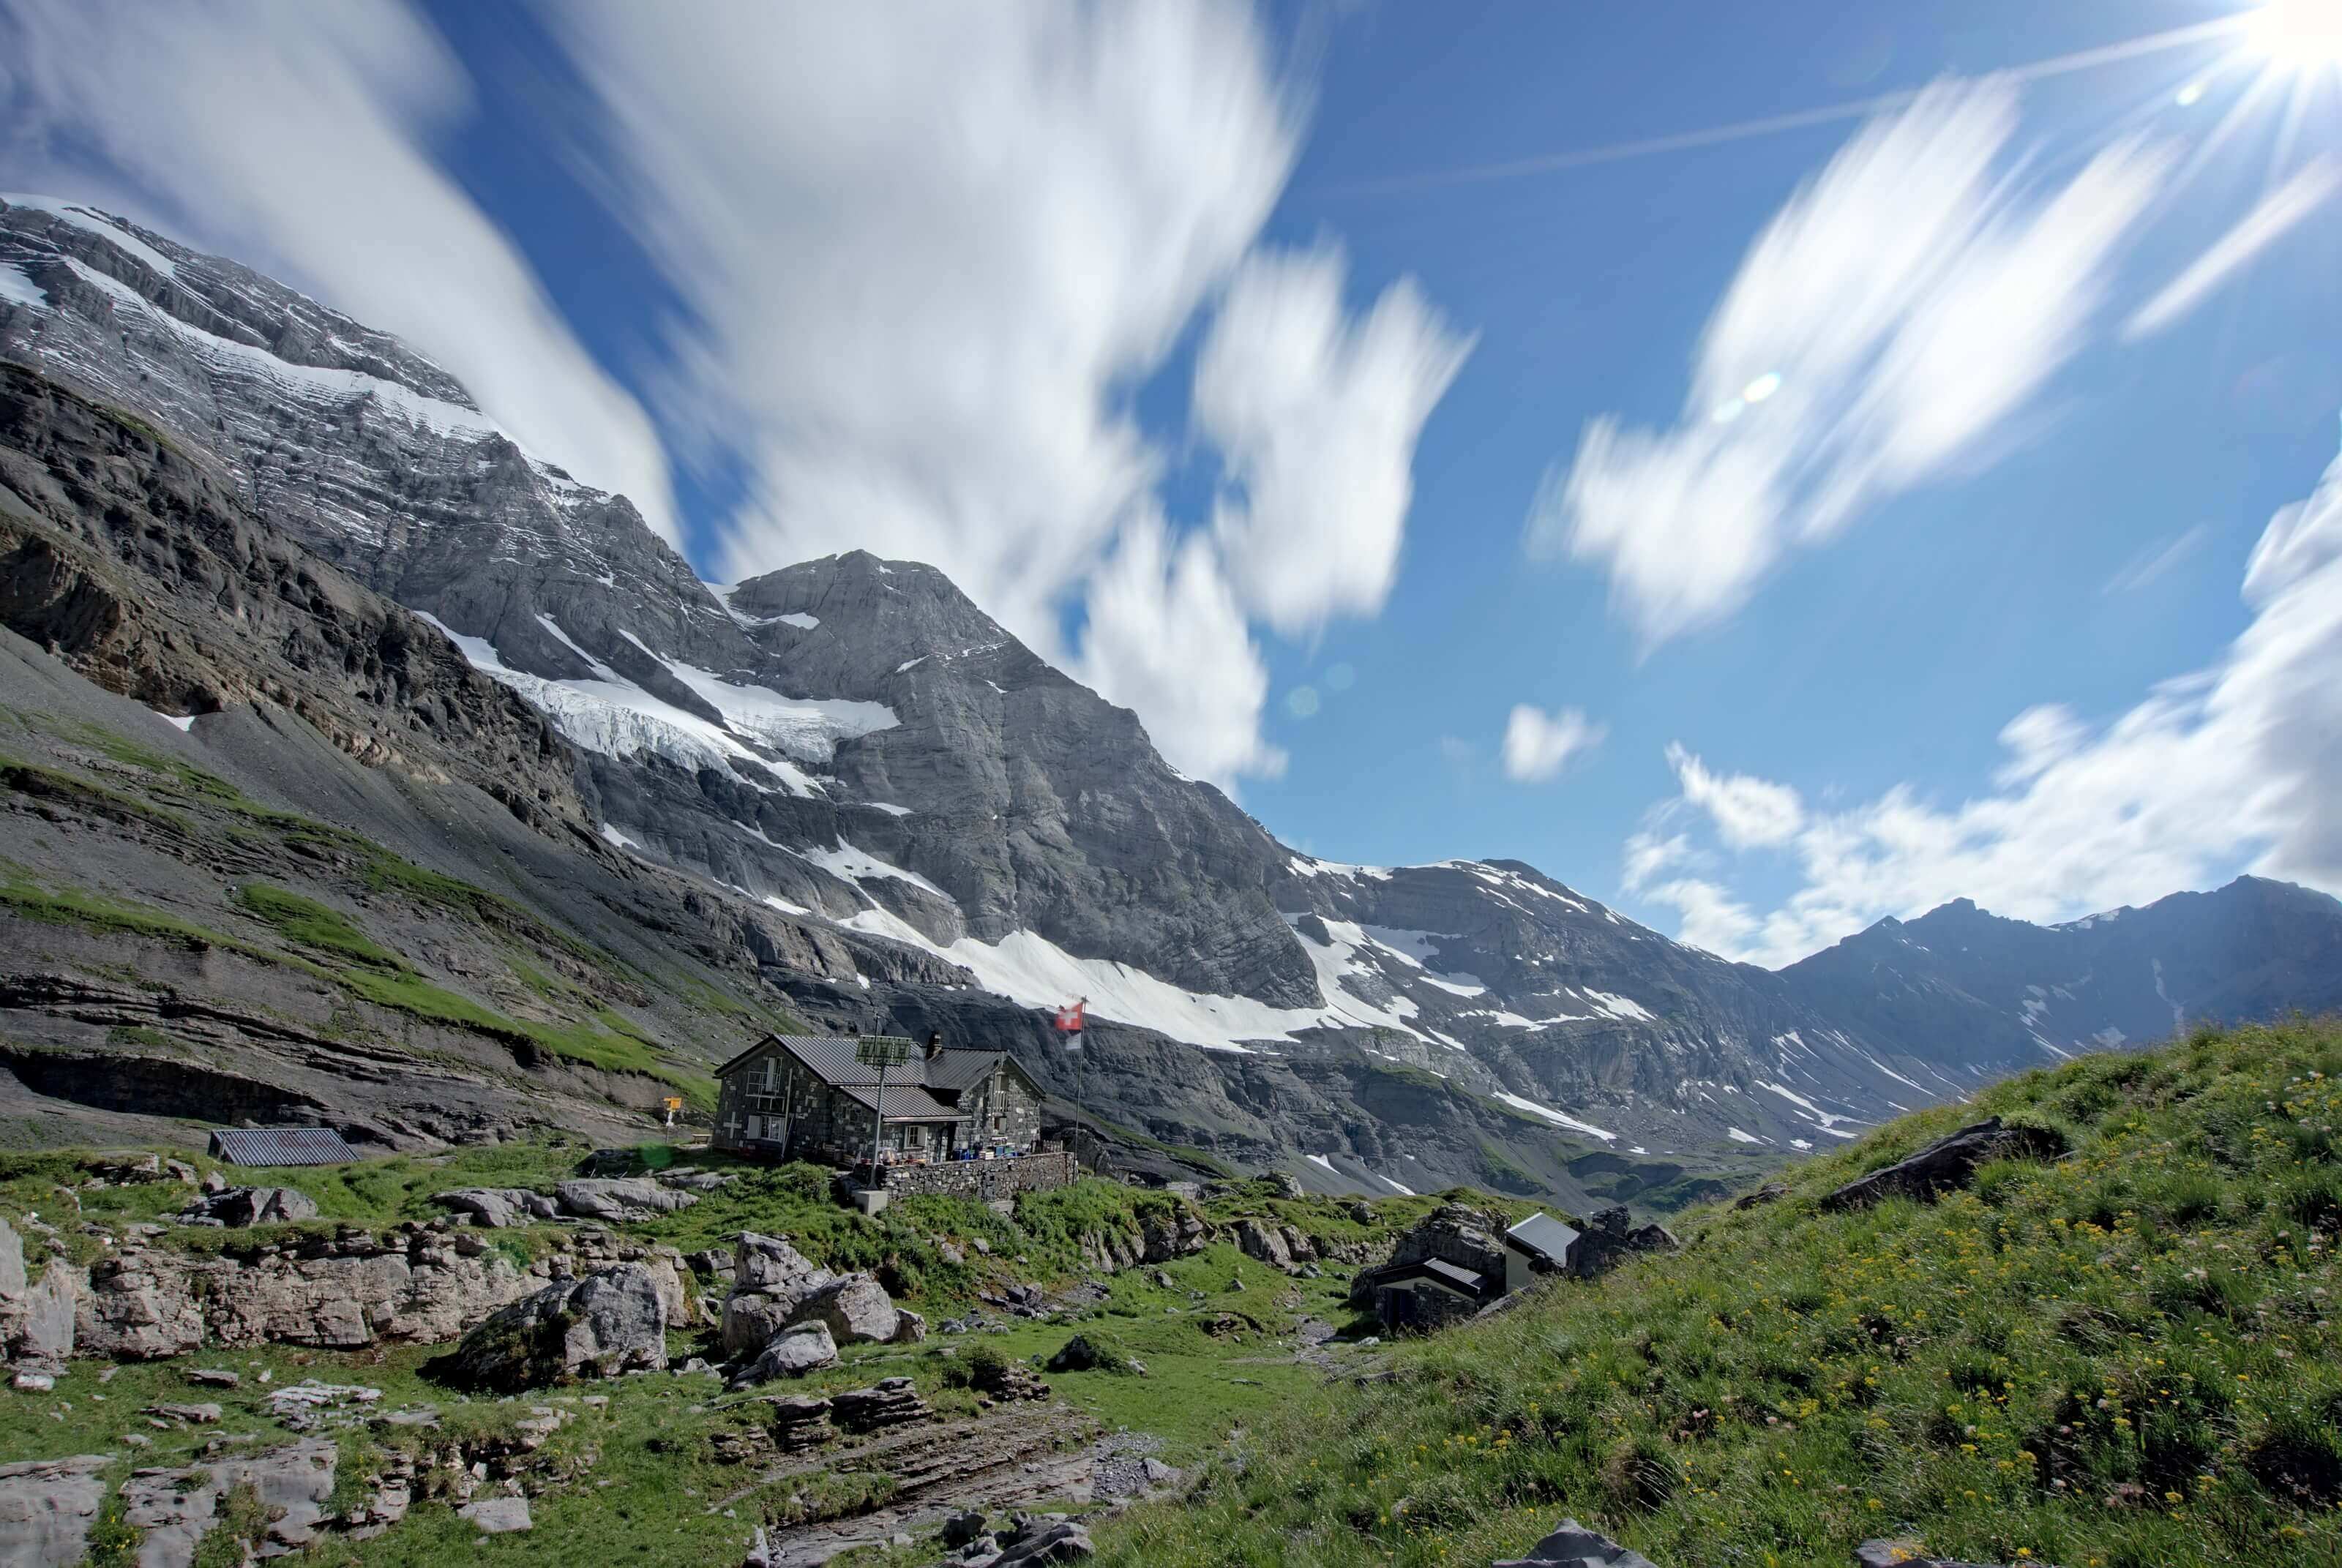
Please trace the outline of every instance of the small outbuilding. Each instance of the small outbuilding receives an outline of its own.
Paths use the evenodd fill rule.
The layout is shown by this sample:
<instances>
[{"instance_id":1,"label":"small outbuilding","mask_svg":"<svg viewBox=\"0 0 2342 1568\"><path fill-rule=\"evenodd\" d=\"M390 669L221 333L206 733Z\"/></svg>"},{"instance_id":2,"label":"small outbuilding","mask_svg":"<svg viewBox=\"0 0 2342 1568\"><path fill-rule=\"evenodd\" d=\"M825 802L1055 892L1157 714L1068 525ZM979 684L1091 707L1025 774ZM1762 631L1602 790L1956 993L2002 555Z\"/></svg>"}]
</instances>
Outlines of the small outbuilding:
<instances>
[{"instance_id":1,"label":"small outbuilding","mask_svg":"<svg viewBox=\"0 0 2342 1568\"><path fill-rule=\"evenodd\" d=\"M337 1130L324 1127L295 1126L282 1127L219 1128L212 1131L208 1149L212 1156L235 1164L251 1166L299 1166L351 1164L358 1157Z\"/></svg>"},{"instance_id":2,"label":"small outbuilding","mask_svg":"<svg viewBox=\"0 0 2342 1568\"><path fill-rule=\"evenodd\" d=\"M1360 1273L1353 1282L1352 1301L1361 1307L1370 1306L1387 1331L1430 1330L1468 1317L1526 1285L1538 1274L1569 1273L1579 1233L1570 1225L1540 1213L1500 1231L1501 1221L1458 1204L1447 1204L1400 1240L1389 1263Z\"/></svg>"}]
</instances>

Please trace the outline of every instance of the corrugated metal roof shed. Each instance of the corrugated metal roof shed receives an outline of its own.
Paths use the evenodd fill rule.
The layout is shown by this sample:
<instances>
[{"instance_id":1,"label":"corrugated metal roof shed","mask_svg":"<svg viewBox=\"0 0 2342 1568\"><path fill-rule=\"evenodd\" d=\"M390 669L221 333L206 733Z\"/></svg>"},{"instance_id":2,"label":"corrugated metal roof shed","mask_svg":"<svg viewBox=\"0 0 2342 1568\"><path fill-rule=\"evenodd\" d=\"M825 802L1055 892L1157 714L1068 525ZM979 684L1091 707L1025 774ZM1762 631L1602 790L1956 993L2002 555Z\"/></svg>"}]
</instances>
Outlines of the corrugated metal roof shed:
<instances>
[{"instance_id":1,"label":"corrugated metal roof shed","mask_svg":"<svg viewBox=\"0 0 2342 1568\"><path fill-rule=\"evenodd\" d=\"M1476 1293L1485 1288L1486 1283L1482 1275L1442 1259L1424 1259L1420 1265L1424 1272L1464 1290Z\"/></svg>"},{"instance_id":2,"label":"corrugated metal roof shed","mask_svg":"<svg viewBox=\"0 0 2342 1568\"><path fill-rule=\"evenodd\" d=\"M320 1165L353 1163L358 1157L338 1132L330 1128L299 1126L271 1128L217 1128L211 1134L210 1151L214 1156L239 1165L267 1166Z\"/></svg>"},{"instance_id":3,"label":"corrugated metal roof shed","mask_svg":"<svg viewBox=\"0 0 2342 1568\"><path fill-rule=\"evenodd\" d=\"M1540 1212L1516 1223L1508 1230L1507 1235L1546 1257L1557 1266L1568 1263L1570 1250L1581 1233L1576 1229Z\"/></svg>"}]
</instances>

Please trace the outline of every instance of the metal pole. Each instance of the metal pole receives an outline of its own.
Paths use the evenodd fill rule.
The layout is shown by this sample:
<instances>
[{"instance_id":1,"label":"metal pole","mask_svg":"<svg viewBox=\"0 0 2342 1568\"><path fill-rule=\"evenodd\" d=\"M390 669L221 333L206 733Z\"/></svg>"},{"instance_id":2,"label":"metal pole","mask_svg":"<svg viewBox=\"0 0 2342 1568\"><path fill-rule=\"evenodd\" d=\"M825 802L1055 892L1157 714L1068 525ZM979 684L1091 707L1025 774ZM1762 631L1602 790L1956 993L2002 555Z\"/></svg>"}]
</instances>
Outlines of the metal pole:
<instances>
[{"instance_id":1,"label":"metal pole","mask_svg":"<svg viewBox=\"0 0 2342 1568\"><path fill-rule=\"evenodd\" d=\"M873 1168L874 1181L884 1186L884 1181L880 1174L880 1155L883 1134L883 1099L887 1064L882 1059L878 1064L878 1077L874 1114Z\"/></svg>"}]
</instances>

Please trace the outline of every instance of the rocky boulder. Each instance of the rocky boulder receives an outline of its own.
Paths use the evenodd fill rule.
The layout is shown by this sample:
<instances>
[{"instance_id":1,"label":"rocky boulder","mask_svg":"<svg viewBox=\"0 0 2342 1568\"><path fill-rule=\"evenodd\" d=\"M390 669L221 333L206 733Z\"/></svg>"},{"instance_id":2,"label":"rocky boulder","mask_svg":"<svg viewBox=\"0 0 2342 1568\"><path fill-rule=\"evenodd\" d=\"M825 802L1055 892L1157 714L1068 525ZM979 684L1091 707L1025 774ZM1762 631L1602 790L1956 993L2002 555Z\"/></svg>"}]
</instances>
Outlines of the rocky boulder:
<instances>
[{"instance_id":1,"label":"rocky boulder","mask_svg":"<svg viewBox=\"0 0 2342 1568\"><path fill-rule=\"evenodd\" d=\"M521 1228L541 1220L555 1220L561 1211L555 1199L524 1189L469 1188L437 1193L435 1201L468 1218L474 1225L485 1228Z\"/></svg>"},{"instance_id":2,"label":"rocky boulder","mask_svg":"<svg viewBox=\"0 0 2342 1568\"><path fill-rule=\"evenodd\" d=\"M728 1355L754 1354L799 1317L799 1309L807 1299L837 1283L839 1276L808 1261L784 1239L744 1232L736 1242L733 1263L733 1288L722 1310L721 1343Z\"/></svg>"},{"instance_id":3,"label":"rocky boulder","mask_svg":"<svg viewBox=\"0 0 2342 1568\"><path fill-rule=\"evenodd\" d=\"M546 1288L497 1311L462 1340L445 1365L453 1380L495 1391L515 1392L588 1376L613 1376L633 1369L665 1370L667 1309L651 1272L640 1264L626 1263Z\"/></svg>"},{"instance_id":4,"label":"rocky boulder","mask_svg":"<svg viewBox=\"0 0 2342 1568\"><path fill-rule=\"evenodd\" d=\"M729 1380L727 1389L739 1390L785 1377L801 1376L809 1372L837 1365L841 1358L827 1325L816 1320L784 1329L768 1343L756 1359Z\"/></svg>"},{"instance_id":5,"label":"rocky boulder","mask_svg":"<svg viewBox=\"0 0 2342 1568\"><path fill-rule=\"evenodd\" d=\"M561 1211L577 1217L616 1223L676 1212L699 1203L699 1194L663 1184L646 1178L582 1178L556 1183L555 1195Z\"/></svg>"},{"instance_id":6,"label":"rocky boulder","mask_svg":"<svg viewBox=\"0 0 2342 1568\"><path fill-rule=\"evenodd\" d=\"M886 1290L870 1274L857 1273L836 1278L801 1301L792 1317L792 1323L816 1321L823 1323L837 1343L886 1343L894 1339L900 1326L898 1312Z\"/></svg>"},{"instance_id":7,"label":"rocky boulder","mask_svg":"<svg viewBox=\"0 0 2342 1568\"><path fill-rule=\"evenodd\" d=\"M0 1363L11 1363L27 1370L59 1372L75 1352L77 1303L84 1273L62 1258L52 1258L36 1283L25 1284L27 1273L19 1253L14 1273L15 1289L6 1288L7 1269L0 1265ZM0 1257L5 1257L8 1243L15 1240L13 1232L0 1243Z\"/></svg>"},{"instance_id":8,"label":"rocky boulder","mask_svg":"<svg viewBox=\"0 0 2342 1568\"><path fill-rule=\"evenodd\" d=\"M1610 1270L1627 1258L1637 1253L1678 1251L1680 1243L1671 1233L1656 1223L1634 1227L1628 1208L1616 1204L1592 1215L1570 1253L1570 1271L1580 1278L1589 1278Z\"/></svg>"},{"instance_id":9,"label":"rocky boulder","mask_svg":"<svg viewBox=\"0 0 2342 1568\"><path fill-rule=\"evenodd\" d=\"M1192 1206L1182 1203L1170 1212L1150 1210L1140 1214L1142 1261L1148 1263L1162 1263L1201 1252L1211 1241L1212 1227Z\"/></svg>"},{"instance_id":10,"label":"rocky boulder","mask_svg":"<svg viewBox=\"0 0 2342 1568\"><path fill-rule=\"evenodd\" d=\"M106 1491L103 1474L113 1460L104 1454L0 1464L0 1563L29 1568L72 1568L84 1561L88 1530L97 1516Z\"/></svg>"},{"instance_id":11,"label":"rocky boulder","mask_svg":"<svg viewBox=\"0 0 2342 1568\"><path fill-rule=\"evenodd\" d=\"M1943 1193L1967 1185L1978 1165L2002 1158L2052 1159L2064 1152L2063 1139L2047 1128L2005 1126L1997 1116L1961 1129L1897 1163L1842 1186L1821 1199L1821 1207L1830 1212L1866 1207L1890 1197L1908 1197L1920 1202L1932 1202Z\"/></svg>"},{"instance_id":12,"label":"rocky boulder","mask_svg":"<svg viewBox=\"0 0 2342 1568\"><path fill-rule=\"evenodd\" d=\"M176 1215L182 1223L219 1225L233 1228L315 1219L318 1210L315 1201L296 1189L275 1186L240 1186L204 1194Z\"/></svg>"},{"instance_id":13,"label":"rocky boulder","mask_svg":"<svg viewBox=\"0 0 2342 1568\"><path fill-rule=\"evenodd\" d=\"M1577 1523L1574 1518L1565 1518L1556 1529L1533 1547L1524 1557L1495 1563L1491 1568L1656 1568L1647 1558Z\"/></svg>"},{"instance_id":14,"label":"rocky boulder","mask_svg":"<svg viewBox=\"0 0 2342 1568\"><path fill-rule=\"evenodd\" d=\"M1296 1264L1285 1228L1274 1223L1247 1216L1237 1223L1235 1238L1240 1250L1247 1256L1282 1270L1291 1270Z\"/></svg>"}]
</instances>

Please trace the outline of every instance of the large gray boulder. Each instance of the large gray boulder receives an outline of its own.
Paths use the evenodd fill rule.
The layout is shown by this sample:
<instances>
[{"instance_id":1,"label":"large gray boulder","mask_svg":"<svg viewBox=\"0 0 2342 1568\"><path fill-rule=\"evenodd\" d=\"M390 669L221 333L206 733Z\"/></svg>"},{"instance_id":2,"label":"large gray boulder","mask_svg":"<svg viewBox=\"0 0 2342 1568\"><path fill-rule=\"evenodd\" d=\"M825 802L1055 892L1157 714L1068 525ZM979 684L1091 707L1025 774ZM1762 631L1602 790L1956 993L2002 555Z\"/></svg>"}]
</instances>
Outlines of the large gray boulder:
<instances>
[{"instance_id":1,"label":"large gray boulder","mask_svg":"<svg viewBox=\"0 0 2342 1568\"><path fill-rule=\"evenodd\" d=\"M1977 1167L1992 1160L2007 1158L2051 1159L2064 1152L2062 1138L2045 1127L2006 1127L1997 1116L1963 1128L1898 1162L1837 1189L1820 1201L1822 1209L1833 1211L1867 1207L1890 1197L1907 1197L1925 1203L1968 1183Z\"/></svg>"},{"instance_id":2,"label":"large gray boulder","mask_svg":"<svg viewBox=\"0 0 2342 1568\"><path fill-rule=\"evenodd\" d=\"M85 1560L86 1535L101 1507L105 1490L103 1473L113 1459L102 1454L0 1464L0 1563L15 1568L70 1568Z\"/></svg>"},{"instance_id":3,"label":"large gray boulder","mask_svg":"<svg viewBox=\"0 0 2342 1568\"><path fill-rule=\"evenodd\" d=\"M0 1301L20 1295L28 1283L22 1238L4 1217L0 1217Z\"/></svg>"},{"instance_id":4,"label":"large gray boulder","mask_svg":"<svg viewBox=\"0 0 2342 1568\"><path fill-rule=\"evenodd\" d=\"M1648 1559L1567 1517L1522 1558L1497 1562L1491 1568L1656 1568Z\"/></svg>"},{"instance_id":5,"label":"large gray boulder","mask_svg":"<svg viewBox=\"0 0 2342 1568\"><path fill-rule=\"evenodd\" d=\"M784 1329L772 1339L754 1361L731 1379L727 1387L737 1390L785 1377L793 1377L839 1364L840 1359L836 1345L826 1324L816 1320Z\"/></svg>"},{"instance_id":6,"label":"large gray boulder","mask_svg":"<svg viewBox=\"0 0 2342 1568\"><path fill-rule=\"evenodd\" d=\"M666 1367L666 1304L652 1271L638 1263L623 1263L577 1280L559 1283L499 1310L465 1336L447 1360L447 1373L456 1381L488 1389L513 1392L592 1376L612 1376L635 1369L663 1370Z\"/></svg>"},{"instance_id":7,"label":"large gray boulder","mask_svg":"<svg viewBox=\"0 0 2342 1568\"><path fill-rule=\"evenodd\" d=\"M822 1322L837 1343L884 1343L893 1340L900 1325L897 1310L886 1291L870 1274L856 1273L838 1278L801 1302L793 1316L792 1323Z\"/></svg>"},{"instance_id":8,"label":"large gray boulder","mask_svg":"<svg viewBox=\"0 0 2342 1568\"><path fill-rule=\"evenodd\" d=\"M646 1178L583 1178L557 1183L555 1194L562 1211L575 1216L613 1223L646 1218L686 1208L701 1201L697 1193L669 1187Z\"/></svg>"}]
</instances>

